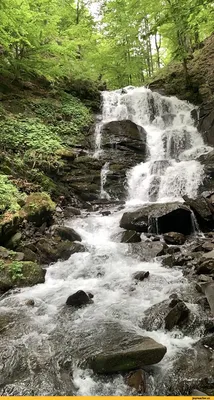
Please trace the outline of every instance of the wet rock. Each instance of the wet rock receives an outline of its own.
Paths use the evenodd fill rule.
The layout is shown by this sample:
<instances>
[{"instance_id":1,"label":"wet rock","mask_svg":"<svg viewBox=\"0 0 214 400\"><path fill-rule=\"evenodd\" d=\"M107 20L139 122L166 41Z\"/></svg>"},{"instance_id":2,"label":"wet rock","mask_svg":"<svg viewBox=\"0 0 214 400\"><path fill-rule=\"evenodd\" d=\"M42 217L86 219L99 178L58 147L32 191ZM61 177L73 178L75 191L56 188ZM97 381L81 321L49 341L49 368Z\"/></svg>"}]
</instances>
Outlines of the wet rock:
<instances>
[{"instance_id":1,"label":"wet rock","mask_svg":"<svg viewBox=\"0 0 214 400\"><path fill-rule=\"evenodd\" d=\"M135 231L126 231L122 233L121 243L136 243L141 242L140 233L139 233Z\"/></svg>"},{"instance_id":2,"label":"wet rock","mask_svg":"<svg viewBox=\"0 0 214 400\"><path fill-rule=\"evenodd\" d=\"M186 236L192 232L192 225L191 212L189 208L180 203L176 203L154 204L139 208L135 211L129 212L124 213L120 222L120 227L129 230L134 230L138 232L147 232L161 234L159 233L175 232L182 233Z\"/></svg>"},{"instance_id":3,"label":"wet rock","mask_svg":"<svg viewBox=\"0 0 214 400\"><path fill-rule=\"evenodd\" d=\"M95 373L107 374L112 373L125 371L129 371L133 369L137 369L143 366L156 364L160 362L164 356L167 350L166 347L157 342L151 338L147 337L142 337L140 341L123 349L116 351L111 351L107 353L98 354L93 357L89 362L90 367L92 368Z\"/></svg>"},{"instance_id":4,"label":"wet rock","mask_svg":"<svg viewBox=\"0 0 214 400\"><path fill-rule=\"evenodd\" d=\"M42 239L37 242L35 246L40 262L44 264L48 264L52 262L55 262L59 260L65 260L69 259L71 255L77 252L84 252L85 248L82 244L78 243L71 242L67 240L62 242L58 242L52 238L50 239Z\"/></svg>"},{"instance_id":5,"label":"wet rock","mask_svg":"<svg viewBox=\"0 0 214 400\"><path fill-rule=\"evenodd\" d=\"M34 307L35 303L36 302L32 299L30 299L26 301L25 304L30 307Z\"/></svg>"},{"instance_id":6,"label":"wet rock","mask_svg":"<svg viewBox=\"0 0 214 400\"><path fill-rule=\"evenodd\" d=\"M213 316L214 316L214 281L212 282L207 282L204 287L205 296L206 296L208 302Z\"/></svg>"},{"instance_id":7,"label":"wet rock","mask_svg":"<svg viewBox=\"0 0 214 400\"><path fill-rule=\"evenodd\" d=\"M183 234L175 232L164 233L164 239L167 244L174 245L183 245L185 243L186 239L186 238Z\"/></svg>"},{"instance_id":8,"label":"wet rock","mask_svg":"<svg viewBox=\"0 0 214 400\"><path fill-rule=\"evenodd\" d=\"M102 145L104 149L109 148L115 148L115 147L121 151L122 150L128 149L134 152L141 153L144 157L146 154L146 133L144 129L133 122L129 120L123 120L119 121L112 121L104 125L102 129Z\"/></svg>"},{"instance_id":9,"label":"wet rock","mask_svg":"<svg viewBox=\"0 0 214 400\"><path fill-rule=\"evenodd\" d=\"M199 274L209 274L214 273L214 250L210 251L212 252L205 253L202 257L199 262L199 266L198 264L196 268L196 273Z\"/></svg>"},{"instance_id":10,"label":"wet rock","mask_svg":"<svg viewBox=\"0 0 214 400\"><path fill-rule=\"evenodd\" d=\"M38 258L35 252L30 249L31 248L25 247L21 247L21 249L24 255L24 261L30 261L34 262L38 261Z\"/></svg>"},{"instance_id":11,"label":"wet rock","mask_svg":"<svg viewBox=\"0 0 214 400\"><path fill-rule=\"evenodd\" d=\"M103 211L101 212L102 216L107 216L111 215L111 211L110 211L106 210L108 211Z\"/></svg>"},{"instance_id":12,"label":"wet rock","mask_svg":"<svg viewBox=\"0 0 214 400\"><path fill-rule=\"evenodd\" d=\"M183 196L186 205L187 205L191 208L195 215L200 228L203 232L209 231L214 228L214 209L208 200L208 199L202 196L197 197L196 199L192 199L187 196Z\"/></svg>"},{"instance_id":13,"label":"wet rock","mask_svg":"<svg viewBox=\"0 0 214 400\"><path fill-rule=\"evenodd\" d=\"M138 370L133 372L132 372L126 377L126 381L127 385L136 390L137 393L141 393L142 394L146 392L146 377L145 372L141 369Z\"/></svg>"},{"instance_id":14,"label":"wet rock","mask_svg":"<svg viewBox=\"0 0 214 400\"><path fill-rule=\"evenodd\" d=\"M140 271L133 274L133 279L137 280L138 281L142 281L149 277L150 274L149 271L145 272L146 271Z\"/></svg>"},{"instance_id":15,"label":"wet rock","mask_svg":"<svg viewBox=\"0 0 214 400\"><path fill-rule=\"evenodd\" d=\"M176 326L178 326L182 324L189 316L190 311L189 310L185 303L181 301L178 301L176 305L172 308L165 318L165 329L170 330L171 330Z\"/></svg>"},{"instance_id":16,"label":"wet rock","mask_svg":"<svg viewBox=\"0 0 214 400\"><path fill-rule=\"evenodd\" d=\"M201 339L200 339L198 343L199 343L208 348L210 348L214 350L214 334L213 334L206 336Z\"/></svg>"},{"instance_id":17,"label":"wet rock","mask_svg":"<svg viewBox=\"0 0 214 400\"><path fill-rule=\"evenodd\" d=\"M45 279L45 275L46 271L37 264L32 262L28 262L22 261L23 262L13 261L13 262L1 264L0 269L0 291L4 292L12 288L17 287L33 286L39 283L44 283Z\"/></svg>"},{"instance_id":18,"label":"wet rock","mask_svg":"<svg viewBox=\"0 0 214 400\"><path fill-rule=\"evenodd\" d=\"M85 292L81 290L78 291L67 298L66 305L69 306L77 307L81 307L88 304L92 303L91 296L89 295Z\"/></svg>"},{"instance_id":19,"label":"wet rock","mask_svg":"<svg viewBox=\"0 0 214 400\"><path fill-rule=\"evenodd\" d=\"M129 254L133 257L135 257L142 261L148 261L152 259L162 255L165 254L166 249L163 243L159 242L152 242L148 242L134 243L130 243L128 246L128 254Z\"/></svg>"},{"instance_id":20,"label":"wet rock","mask_svg":"<svg viewBox=\"0 0 214 400\"><path fill-rule=\"evenodd\" d=\"M82 240L81 236L73 229L69 227L63 226L57 226L55 229L55 233L60 236L61 239L63 240L67 240L71 242L76 241L77 241L81 242Z\"/></svg>"}]
</instances>

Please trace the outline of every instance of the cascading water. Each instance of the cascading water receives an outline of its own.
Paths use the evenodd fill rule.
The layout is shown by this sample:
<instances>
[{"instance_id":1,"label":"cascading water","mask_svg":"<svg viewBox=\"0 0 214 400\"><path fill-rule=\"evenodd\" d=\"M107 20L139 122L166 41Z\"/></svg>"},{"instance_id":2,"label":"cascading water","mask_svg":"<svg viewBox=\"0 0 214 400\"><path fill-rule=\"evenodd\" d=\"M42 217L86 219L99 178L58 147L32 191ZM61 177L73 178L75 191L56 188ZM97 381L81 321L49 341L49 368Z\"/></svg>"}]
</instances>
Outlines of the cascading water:
<instances>
[{"instance_id":1,"label":"cascading water","mask_svg":"<svg viewBox=\"0 0 214 400\"><path fill-rule=\"evenodd\" d=\"M105 163L101 171L101 186L100 195L101 199L106 199L110 200L110 195L105 191L104 186L106 182L107 177L109 170L109 163L107 163L109 162Z\"/></svg>"},{"instance_id":2,"label":"cascading water","mask_svg":"<svg viewBox=\"0 0 214 400\"><path fill-rule=\"evenodd\" d=\"M114 328L119 324L127 333L128 337L133 334L152 337L167 347L167 354L158 366L150 369L150 379L148 386L148 395L164 395L164 382L160 391L159 385L179 352L188 347L198 338L198 331L192 336L186 336L177 330L169 332L161 329L146 332L141 323L146 309L168 298L172 293L188 293L190 285L180 269L169 269L164 267L157 261L143 262L129 253L128 244L122 244L117 238L120 234L119 221L124 211L113 210L109 217L94 213L67 221L67 225L77 230L82 237L82 243L86 248L85 252L73 254L68 261L55 263L47 268L46 283L8 294L0 299L0 317L8 321L4 330L0 330L1 337L0 348L0 395L128 395L132 393L120 374L109 378L96 376L91 371L80 366L88 356L104 349L111 344L111 338L120 343L119 334L121 328ZM191 106L174 98L167 98L143 89L129 89L126 94L119 91L104 93L103 118L96 130L97 138L97 152L102 148L101 127L107 121L123 119L130 119L144 127L147 132L147 142L149 153L148 161L137 166L129 172L129 187L128 200L134 203L179 198L184 192L190 195L195 193L203 172L201 165L194 160L194 154L203 152L203 141L194 126L190 116ZM73 310L65 306L67 297L78 290L91 291L94 296L93 303L84 308ZM133 286L132 274L138 271L150 271L150 278ZM25 302L30 299L34 300L34 307L29 307ZM109 165L105 165L103 177L105 177Z\"/></svg>"},{"instance_id":3,"label":"cascading water","mask_svg":"<svg viewBox=\"0 0 214 400\"><path fill-rule=\"evenodd\" d=\"M111 120L120 120L129 119L145 129L147 136L148 160L134 167L128 174L128 196L129 204L136 204L154 201L164 202L168 201L181 200L184 194L193 197L197 194L198 187L203 177L203 167L195 158L206 151L206 147L201 136L194 125L194 121L191 117L192 106L186 102L181 101L174 97L166 97L145 88L131 88L109 92L104 92L103 97L103 124ZM99 142L101 146L101 131L99 131Z\"/></svg>"}]
</instances>

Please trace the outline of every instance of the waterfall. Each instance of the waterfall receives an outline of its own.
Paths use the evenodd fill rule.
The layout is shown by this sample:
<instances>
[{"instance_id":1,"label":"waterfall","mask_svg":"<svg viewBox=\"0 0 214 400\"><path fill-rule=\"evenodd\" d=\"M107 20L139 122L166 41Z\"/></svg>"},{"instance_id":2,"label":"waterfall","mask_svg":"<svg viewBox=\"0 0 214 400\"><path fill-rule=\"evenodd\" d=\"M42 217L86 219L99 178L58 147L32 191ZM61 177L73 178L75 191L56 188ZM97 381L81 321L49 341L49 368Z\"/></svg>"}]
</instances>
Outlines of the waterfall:
<instances>
[{"instance_id":1,"label":"waterfall","mask_svg":"<svg viewBox=\"0 0 214 400\"><path fill-rule=\"evenodd\" d=\"M110 199L110 195L104 190L104 186L106 182L107 178L107 175L109 171L109 162L106 162L103 167L101 171L101 186L100 195L101 199L108 199L108 200Z\"/></svg>"},{"instance_id":2,"label":"waterfall","mask_svg":"<svg viewBox=\"0 0 214 400\"><path fill-rule=\"evenodd\" d=\"M198 187L203 178L203 166L194 159L210 149L204 145L203 139L196 128L193 120L191 116L192 105L175 97L166 97L152 91L143 87L139 88L128 87L122 90L118 90L110 92L103 92L103 106L102 121L96 132L96 141L101 152L102 144L102 126L107 122L128 119L140 126L143 127L147 134L147 146L149 155L147 161L137 165L128 172L128 198L129 204L137 204L156 201L161 202L172 201L177 200L182 201L182 195L186 194L191 197L196 196Z\"/></svg>"},{"instance_id":3,"label":"waterfall","mask_svg":"<svg viewBox=\"0 0 214 400\"><path fill-rule=\"evenodd\" d=\"M103 93L103 110L96 127L94 156L103 160L100 196L109 199L109 194L104 190L109 170L108 149L103 157L102 144L102 127L107 122L128 119L144 128L147 134L148 156L144 163L139 163L127 173L128 186L127 201L124 209L113 207L109 216L94 212L87 212L66 221L66 226L76 230L82 238L82 247L86 250L75 253L66 261L58 261L47 268L45 283L9 292L0 299L0 314L6 322L6 328L0 331L1 337L0 350L0 395L76 396L126 396L134 394L124 381L124 376L119 374L101 377L85 367L85 360L92 355L110 350L114 338L114 346L122 344L119 335L124 328L128 338L138 335L154 339L167 347L167 353L159 365L149 367L148 395L163 395L174 391L173 381L167 384L173 375L174 362L179 358L180 352L184 352L199 339L198 327L186 333L178 328L167 331L161 326L147 328L141 321L150 307L155 307L176 295L183 297L194 312L193 317L202 318L198 312L199 302L193 304L193 285L183 274L181 267L165 268L159 259L152 259L146 262L130 251L129 245L120 242L122 231L119 225L124 211L129 211L129 205L150 202L160 202L181 199L182 194L195 195L203 175L203 168L194 158L207 150L190 116L193 106L174 97L167 98L144 88L129 88ZM85 307L76 309L66 307L67 297L80 290L92 293L93 301ZM140 272L150 272L149 279L136 283L132 276ZM142 236L142 242L133 245L148 245L148 236ZM149 242L149 246L155 244L162 246L161 242ZM148 312L153 318L153 309ZM151 225L157 223L153 218Z\"/></svg>"}]
</instances>

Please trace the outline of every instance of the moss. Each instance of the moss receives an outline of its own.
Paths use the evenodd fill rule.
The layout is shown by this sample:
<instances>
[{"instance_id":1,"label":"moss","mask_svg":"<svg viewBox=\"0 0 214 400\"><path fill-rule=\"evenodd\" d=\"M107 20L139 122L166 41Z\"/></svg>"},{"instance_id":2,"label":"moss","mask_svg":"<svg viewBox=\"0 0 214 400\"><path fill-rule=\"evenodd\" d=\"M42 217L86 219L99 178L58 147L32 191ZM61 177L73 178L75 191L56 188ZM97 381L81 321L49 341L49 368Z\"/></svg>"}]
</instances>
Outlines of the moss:
<instances>
[{"instance_id":1,"label":"moss","mask_svg":"<svg viewBox=\"0 0 214 400\"><path fill-rule=\"evenodd\" d=\"M33 262L23 261L22 262L16 261L9 262L4 260L0 260L0 291L6 291L12 288L17 287L31 286L39 283L43 283L45 279L45 271L37 264Z\"/></svg>"},{"instance_id":2,"label":"moss","mask_svg":"<svg viewBox=\"0 0 214 400\"><path fill-rule=\"evenodd\" d=\"M51 199L49 195L46 193L32 193L27 197L26 202L24 206L20 212L20 215L23 215L29 221L34 222L36 226L40 226L41 224L45 222L49 223L51 221L53 212L55 211L56 205Z\"/></svg>"}]
</instances>

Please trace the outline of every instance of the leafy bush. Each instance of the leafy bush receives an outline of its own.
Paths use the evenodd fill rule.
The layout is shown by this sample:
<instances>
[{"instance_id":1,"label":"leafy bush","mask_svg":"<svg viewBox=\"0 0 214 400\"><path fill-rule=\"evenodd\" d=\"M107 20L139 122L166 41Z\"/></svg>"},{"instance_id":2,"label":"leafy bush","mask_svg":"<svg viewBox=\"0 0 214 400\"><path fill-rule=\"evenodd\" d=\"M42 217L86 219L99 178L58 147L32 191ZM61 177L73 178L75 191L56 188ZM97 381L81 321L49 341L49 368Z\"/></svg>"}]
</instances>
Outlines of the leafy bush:
<instances>
[{"instance_id":1,"label":"leafy bush","mask_svg":"<svg viewBox=\"0 0 214 400\"><path fill-rule=\"evenodd\" d=\"M6 175L0 175L0 213L3 213L5 210L16 211L20 209L19 201L23 200L24 195L19 192L15 185L11 182L10 181Z\"/></svg>"}]
</instances>

